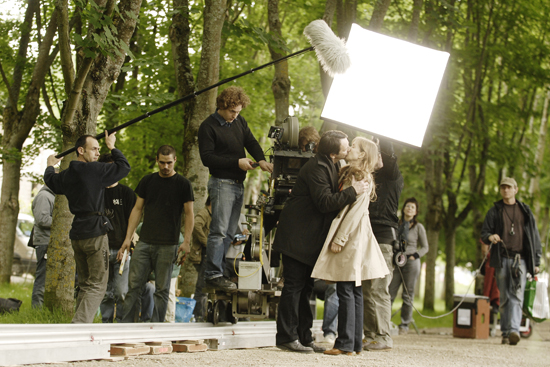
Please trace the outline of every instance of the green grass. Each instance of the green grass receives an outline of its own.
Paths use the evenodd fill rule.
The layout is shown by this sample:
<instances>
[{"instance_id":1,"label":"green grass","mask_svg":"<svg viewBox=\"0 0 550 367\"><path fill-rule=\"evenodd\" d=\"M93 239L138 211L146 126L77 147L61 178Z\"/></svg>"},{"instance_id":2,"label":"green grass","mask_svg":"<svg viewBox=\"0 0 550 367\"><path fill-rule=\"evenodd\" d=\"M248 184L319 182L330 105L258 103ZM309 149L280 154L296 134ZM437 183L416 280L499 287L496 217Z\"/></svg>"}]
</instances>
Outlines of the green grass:
<instances>
[{"instance_id":1,"label":"green grass","mask_svg":"<svg viewBox=\"0 0 550 367\"><path fill-rule=\"evenodd\" d=\"M413 311L413 318L416 324L419 329L430 328L442 328L447 327L451 328L453 325L453 314L435 319L431 319L422 317L415 311ZM422 311L423 300L419 299L415 299L414 305L424 316L434 317L442 315L449 312L445 310L445 304L444 300L436 300L435 305L435 311ZM324 306L324 302L318 299L317 300L317 319L323 319ZM393 304L392 313L393 314L402 307L402 298L397 298ZM401 323L399 311L392 317L392 321L396 326Z\"/></svg>"},{"instance_id":2,"label":"green grass","mask_svg":"<svg viewBox=\"0 0 550 367\"><path fill-rule=\"evenodd\" d=\"M419 299L415 299L414 303L414 307L418 310L425 316L431 317L439 317L434 319L423 317L415 310L413 310L413 318L418 329L431 328L446 328L444 327L452 328L453 324L453 315L452 313L446 316L441 317L440 316L448 312L445 308L445 304L444 300L437 299L435 302L435 311L423 311L423 300ZM402 298L396 298L392 308L392 315L395 314L392 318L392 322L398 326L401 322L400 312L395 313L401 308L402 302ZM413 328L411 324L409 328Z\"/></svg>"},{"instance_id":3,"label":"green grass","mask_svg":"<svg viewBox=\"0 0 550 367\"><path fill-rule=\"evenodd\" d=\"M0 324L51 324L70 323L73 315L64 313L57 309L51 311L47 308L35 309L31 307L32 293L33 286L32 282L22 283L0 284L0 298L17 298L23 302L18 312L0 314ZM101 317L96 316L94 322L101 322Z\"/></svg>"}]
</instances>

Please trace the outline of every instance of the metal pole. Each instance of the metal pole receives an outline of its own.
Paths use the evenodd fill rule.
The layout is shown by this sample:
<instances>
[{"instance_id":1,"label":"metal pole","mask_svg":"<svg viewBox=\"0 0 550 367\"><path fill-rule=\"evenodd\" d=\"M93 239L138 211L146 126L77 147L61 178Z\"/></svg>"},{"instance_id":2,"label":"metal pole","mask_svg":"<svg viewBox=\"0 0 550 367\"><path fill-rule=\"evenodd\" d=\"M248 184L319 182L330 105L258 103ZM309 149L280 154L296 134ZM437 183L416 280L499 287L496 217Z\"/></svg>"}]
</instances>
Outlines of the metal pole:
<instances>
[{"instance_id":1,"label":"metal pole","mask_svg":"<svg viewBox=\"0 0 550 367\"><path fill-rule=\"evenodd\" d=\"M313 46L304 49L278 59L234 76L222 80L217 83L198 91L192 93L179 99L158 108L150 112L146 112L146 113L123 124L108 130L109 135L116 132L153 115L173 107L181 103L191 99L207 91L254 72L300 54L314 50ZM77 150L73 147L55 156L59 159ZM101 139L105 137L105 133L104 132L95 136L97 140Z\"/></svg>"}]
</instances>

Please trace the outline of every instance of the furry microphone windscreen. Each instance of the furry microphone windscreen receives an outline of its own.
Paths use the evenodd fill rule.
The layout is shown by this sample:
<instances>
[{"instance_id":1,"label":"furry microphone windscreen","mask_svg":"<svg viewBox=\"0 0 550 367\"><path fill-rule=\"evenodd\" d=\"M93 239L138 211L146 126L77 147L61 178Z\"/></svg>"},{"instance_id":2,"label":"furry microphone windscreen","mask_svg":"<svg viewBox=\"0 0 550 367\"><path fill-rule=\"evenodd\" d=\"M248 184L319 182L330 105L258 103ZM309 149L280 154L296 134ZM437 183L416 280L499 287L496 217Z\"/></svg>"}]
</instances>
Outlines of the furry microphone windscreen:
<instances>
[{"instance_id":1,"label":"furry microphone windscreen","mask_svg":"<svg viewBox=\"0 0 550 367\"><path fill-rule=\"evenodd\" d=\"M308 39L310 43L314 48L318 59L322 66L324 71L328 73L332 77L336 74L343 74L351 65L351 60L344 40L337 37L332 31L328 25L324 20L315 20L308 25L304 30L304 34Z\"/></svg>"}]
</instances>

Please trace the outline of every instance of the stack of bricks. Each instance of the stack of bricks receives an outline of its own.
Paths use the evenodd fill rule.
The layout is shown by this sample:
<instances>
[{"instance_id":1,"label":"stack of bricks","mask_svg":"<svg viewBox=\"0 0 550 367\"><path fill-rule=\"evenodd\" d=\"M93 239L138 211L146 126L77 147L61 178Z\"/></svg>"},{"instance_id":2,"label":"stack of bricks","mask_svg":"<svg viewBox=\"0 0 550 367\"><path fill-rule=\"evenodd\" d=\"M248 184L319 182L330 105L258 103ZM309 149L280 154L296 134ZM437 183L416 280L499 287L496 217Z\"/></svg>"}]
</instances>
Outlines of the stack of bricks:
<instances>
[{"instance_id":1,"label":"stack of bricks","mask_svg":"<svg viewBox=\"0 0 550 367\"><path fill-rule=\"evenodd\" d=\"M110 350L111 357L122 357L126 358L146 354L152 355L167 354L174 352L204 352L209 348L204 342L204 340L183 340L185 341L166 342L168 341L160 342L134 343L112 344Z\"/></svg>"}]
</instances>

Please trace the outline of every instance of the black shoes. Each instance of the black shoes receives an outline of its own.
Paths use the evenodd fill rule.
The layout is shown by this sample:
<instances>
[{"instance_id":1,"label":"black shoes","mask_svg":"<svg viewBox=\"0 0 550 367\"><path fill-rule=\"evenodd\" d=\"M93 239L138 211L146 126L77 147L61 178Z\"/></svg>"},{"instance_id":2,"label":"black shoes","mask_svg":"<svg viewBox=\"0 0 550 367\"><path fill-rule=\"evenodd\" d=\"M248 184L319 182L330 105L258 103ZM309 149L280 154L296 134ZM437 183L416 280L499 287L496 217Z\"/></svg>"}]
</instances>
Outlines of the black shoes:
<instances>
[{"instance_id":1,"label":"black shoes","mask_svg":"<svg viewBox=\"0 0 550 367\"><path fill-rule=\"evenodd\" d=\"M210 288L214 288L216 290L221 290L225 291L236 290L237 288L236 284L230 281L224 277L222 276L223 277L219 277L212 279L208 280L207 279L205 283L206 287Z\"/></svg>"},{"instance_id":2,"label":"black shoes","mask_svg":"<svg viewBox=\"0 0 550 367\"><path fill-rule=\"evenodd\" d=\"M300 353L309 354L314 353L314 349L310 347L307 347L301 344L299 340L296 340L291 342L277 345L277 349L278 348L282 350Z\"/></svg>"}]
</instances>

